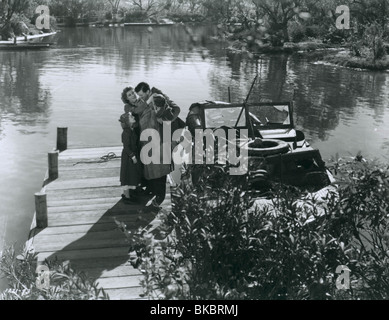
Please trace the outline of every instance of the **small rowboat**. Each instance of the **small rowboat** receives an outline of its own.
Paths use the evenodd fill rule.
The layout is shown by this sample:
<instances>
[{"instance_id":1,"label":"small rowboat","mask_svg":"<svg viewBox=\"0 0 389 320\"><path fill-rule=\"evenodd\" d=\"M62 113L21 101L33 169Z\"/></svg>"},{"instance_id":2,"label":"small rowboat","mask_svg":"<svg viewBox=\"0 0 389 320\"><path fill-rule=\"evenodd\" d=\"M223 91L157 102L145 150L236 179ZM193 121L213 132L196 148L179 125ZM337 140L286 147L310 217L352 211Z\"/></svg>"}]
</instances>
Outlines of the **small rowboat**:
<instances>
[{"instance_id":1,"label":"small rowboat","mask_svg":"<svg viewBox=\"0 0 389 320\"><path fill-rule=\"evenodd\" d=\"M1 40L0 43L0 49L18 50L19 49L37 49L48 48L53 43L46 42L42 42L42 39L51 36L55 35L57 32L52 32L50 33L46 33L34 35L28 35L15 37L14 39L8 40Z\"/></svg>"},{"instance_id":2,"label":"small rowboat","mask_svg":"<svg viewBox=\"0 0 389 320\"><path fill-rule=\"evenodd\" d=\"M150 27L159 26L171 26L175 24L176 23L168 19L161 19L157 22L150 22L152 21L146 22L142 22L124 23L125 28L126 27L135 26L152 26Z\"/></svg>"}]
</instances>

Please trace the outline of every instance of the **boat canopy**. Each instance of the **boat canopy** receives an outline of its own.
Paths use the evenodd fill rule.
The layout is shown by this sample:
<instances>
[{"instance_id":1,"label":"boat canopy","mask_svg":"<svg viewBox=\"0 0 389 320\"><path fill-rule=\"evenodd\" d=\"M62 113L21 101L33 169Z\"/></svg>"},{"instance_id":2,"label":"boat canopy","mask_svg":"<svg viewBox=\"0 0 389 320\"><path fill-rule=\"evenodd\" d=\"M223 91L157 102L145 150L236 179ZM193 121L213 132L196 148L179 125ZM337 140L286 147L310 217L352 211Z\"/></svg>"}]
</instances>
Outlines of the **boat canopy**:
<instances>
[{"instance_id":1,"label":"boat canopy","mask_svg":"<svg viewBox=\"0 0 389 320\"><path fill-rule=\"evenodd\" d=\"M293 107L291 102L270 102L248 103L245 105L242 103L228 103L216 101L206 101L192 104L187 119L187 126L192 133L196 129L214 129L222 127L228 127L240 129L245 128L256 131L262 131L282 129L294 129L293 114Z\"/></svg>"}]
</instances>

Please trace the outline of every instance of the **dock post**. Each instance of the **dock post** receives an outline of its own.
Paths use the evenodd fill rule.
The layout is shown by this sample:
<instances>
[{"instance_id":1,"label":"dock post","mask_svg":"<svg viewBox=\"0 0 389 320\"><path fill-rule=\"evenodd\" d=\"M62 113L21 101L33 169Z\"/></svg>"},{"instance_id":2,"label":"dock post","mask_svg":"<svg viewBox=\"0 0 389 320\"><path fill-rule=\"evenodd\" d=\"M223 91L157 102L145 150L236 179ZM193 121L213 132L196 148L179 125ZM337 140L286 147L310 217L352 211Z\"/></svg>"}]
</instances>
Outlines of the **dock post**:
<instances>
[{"instance_id":1,"label":"dock post","mask_svg":"<svg viewBox=\"0 0 389 320\"><path fill-rule=\"evenodd\" d=\"M37 228L41 228L42 229L47 227L48 225L47 203L47 200L46 193L42 192L37 192L39 193L35 193L35 199L36 219L36 224Z\"/></svg>"},{"instance_id":2,"label":"dock post","mask_svg":"<svg viewBox=\"0 0 389 320\"><path fill-rule=\"evenodd\" d=\"M54 180L58 178L58 155L59 155L58 151L53 151L55 152L50 152L48 155L48 164L49 180L53 181Z\"/></svg>"},{"instance_id":3,"label":"dock post","mask_svg":"<svg viewBox=\"0 0 389 320\"><path fill-rule=\"evenodd\" d=\"M64 127L58 127L57 130L57 150L61 151L59 152L66 150L67 148L67 136L68 128Z\"/></svg>"}]
</instances>

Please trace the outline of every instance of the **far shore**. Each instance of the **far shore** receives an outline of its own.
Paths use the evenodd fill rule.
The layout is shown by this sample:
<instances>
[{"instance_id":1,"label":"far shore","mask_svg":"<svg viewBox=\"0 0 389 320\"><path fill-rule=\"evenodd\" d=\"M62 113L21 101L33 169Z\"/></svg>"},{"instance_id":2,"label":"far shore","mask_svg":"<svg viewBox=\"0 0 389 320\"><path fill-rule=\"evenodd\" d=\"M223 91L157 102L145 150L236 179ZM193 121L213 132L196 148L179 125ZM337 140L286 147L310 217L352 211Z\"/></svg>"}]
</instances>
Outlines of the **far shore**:
<instances>
[{"instance_id":1,"label":"far shore","mask_svg":"<svg viewBox=\"0 0 389 320\"><path fill-rule=\"evenodd\" d=\"M252 54L256 55L265 54L304 54L311 57L316 57L317 60L345 67L370 70L375 71L383 71L389 69L389 60L388 55L382 59L374 61L369 57L358 57L352 56L348 46L337 44L329 44L314 40L312 41L307 41L296 43L290 42L286 43L282 46L276 47L269 44L260 45L256 45L249 48L238 41L232 42L228 49L231 52Z\"/></svg>"}]
</instances>

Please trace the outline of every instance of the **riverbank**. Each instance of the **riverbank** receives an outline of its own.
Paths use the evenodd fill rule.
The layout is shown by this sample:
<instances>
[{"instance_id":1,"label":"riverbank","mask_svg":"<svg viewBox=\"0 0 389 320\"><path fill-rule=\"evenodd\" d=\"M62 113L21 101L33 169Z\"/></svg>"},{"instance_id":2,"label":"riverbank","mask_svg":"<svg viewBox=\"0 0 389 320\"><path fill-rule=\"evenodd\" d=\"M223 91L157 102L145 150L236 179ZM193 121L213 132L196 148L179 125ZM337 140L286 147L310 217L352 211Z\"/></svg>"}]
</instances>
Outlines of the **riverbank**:
<instances>
[{"instance_id":1,"label":"riverbank","mask_svg":"<svg viewBox=\"0 0 389 320\"><path fill-rule=\"evenodd\" d=\"M389 69L389 60L388 56L374 61L369 57L357 57L352 55L349 49L343 45L329 44L314 40L296 43L288 42L283 45L285 46L273 46L269 44L258 44L252 45L239 41L232 41L228 47L228 52L239 53L244 53L257 55L262 54L296 54L294 53L305 54L313 59L313 57L318 61L322 61L345 67L377 71L381 71ZM326 51L331 50L331 55Z\"/></svg>"},{"instance_id":2,"label":"riverbank","mask_svg":"<svg viewBox=\"0 0 389 320\"><path fill-rule=\"evenodd\" d=\"M230 41L230 45L228 46L228 50L238 52L249 52L253 54L265 54L269 53L273 54L278 53L287 53L306 52L310 52L319 50L332 49L338 49L341 47L338 45L327 44L317 40L307 41L297 43L289 42L286 43L282 46L273 46L270 44L248 43L237 40L233 41Z\"/></svg>"},{"instance_id":3,"label":"riverbank","mask_svg":"<svg viewBox=\"0 0 389 320\"><path fill-rule=\"evenodd\" d=\"M383 71L389 69L389 60L387 54L384 58L374 61L370 58L362 57L358 57L352 56L348 50L343 50L334 55L327 55L323 57L323 61L346 67L353 68L370 70L375 71Z\"/></svg>"}]
</instances>

